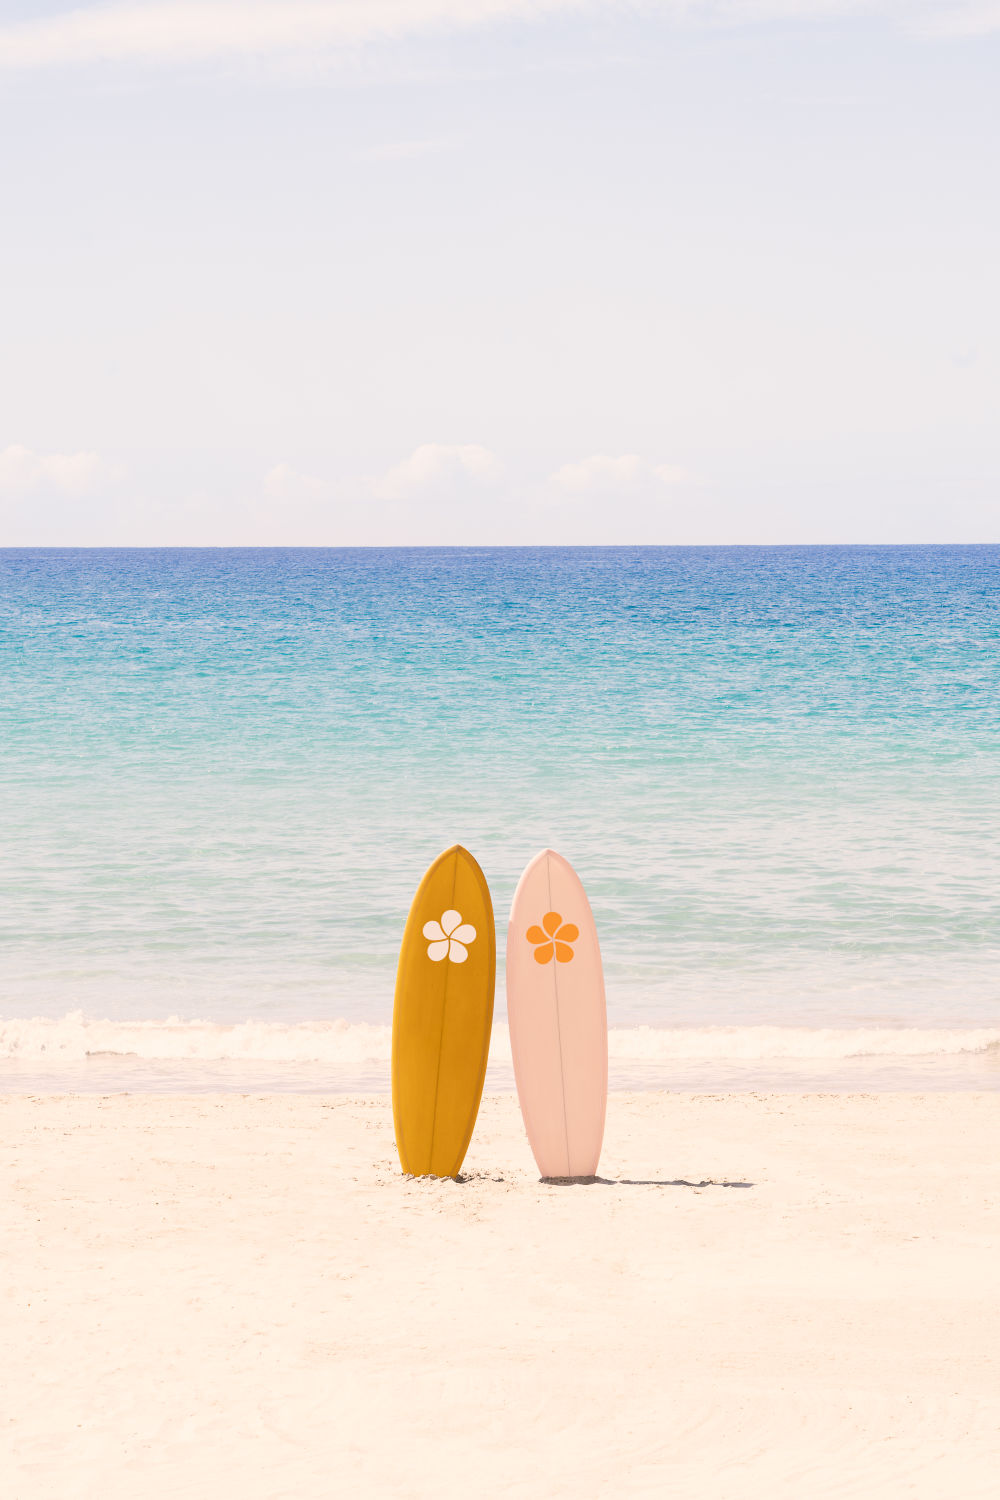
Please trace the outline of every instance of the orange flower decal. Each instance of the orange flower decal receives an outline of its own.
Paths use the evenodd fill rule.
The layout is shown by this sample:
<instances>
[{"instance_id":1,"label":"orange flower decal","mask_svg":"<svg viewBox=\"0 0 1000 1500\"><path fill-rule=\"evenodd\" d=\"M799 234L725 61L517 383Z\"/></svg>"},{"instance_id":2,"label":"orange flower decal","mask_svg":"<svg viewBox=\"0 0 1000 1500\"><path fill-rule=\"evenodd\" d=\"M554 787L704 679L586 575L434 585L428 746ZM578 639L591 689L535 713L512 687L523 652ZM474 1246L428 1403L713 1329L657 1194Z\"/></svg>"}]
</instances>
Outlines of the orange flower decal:
<instances>
[{"instance_id":1,"label":"orange flower decal","mask_svg":"<svg viewBox=\"0 0 1000 1500\"><path fill-rule=\"evenodd\" d=\"M534 925L529 928L526 935L529 943L535 945L534 958L540 964L546 964L552 961L553 955L559 963L569 963L574 957L572 945L579 938L579 928L571 923L564 923L561 915L556 912L549 912L543 918L541 927Z\"/></svg>"}]
</instances>

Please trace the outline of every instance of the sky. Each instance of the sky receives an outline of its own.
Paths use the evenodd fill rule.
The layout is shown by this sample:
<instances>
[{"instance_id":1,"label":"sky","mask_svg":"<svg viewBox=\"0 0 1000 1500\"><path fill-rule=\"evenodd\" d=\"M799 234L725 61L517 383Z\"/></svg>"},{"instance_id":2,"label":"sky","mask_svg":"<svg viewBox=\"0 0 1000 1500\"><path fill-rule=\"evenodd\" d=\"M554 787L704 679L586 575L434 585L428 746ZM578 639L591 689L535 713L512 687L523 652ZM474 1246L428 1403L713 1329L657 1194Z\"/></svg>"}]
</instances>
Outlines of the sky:
<instances>
[{"instance_id":1,"label":"sky","mask_svg":"<svg viewBox=\"0 0 1000 1500\"><path fill-rule=\"evenodd\" d=\"M1000 542L1000 0L221 0L130 0L85 4L0 0L0 546Z\"/></svg>"}]
</instances>

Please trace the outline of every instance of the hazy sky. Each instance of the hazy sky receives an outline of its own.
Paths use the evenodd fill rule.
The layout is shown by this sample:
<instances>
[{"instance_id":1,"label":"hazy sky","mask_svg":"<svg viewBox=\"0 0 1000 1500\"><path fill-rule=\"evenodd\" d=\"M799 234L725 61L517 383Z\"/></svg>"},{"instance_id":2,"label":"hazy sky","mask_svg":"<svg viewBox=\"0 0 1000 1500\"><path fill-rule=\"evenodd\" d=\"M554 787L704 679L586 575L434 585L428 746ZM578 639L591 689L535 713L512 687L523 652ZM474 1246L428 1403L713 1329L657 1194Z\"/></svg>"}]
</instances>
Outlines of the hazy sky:
<instances>
[{"instance_id":1,"label":"hazy sky","mask_svg":"<svg viewBox=\"0 0 1000 1500\"><path fill-rule=\"evenodd\" d=\"M0 544L1000 541L1000 0L646 0L328 0L251 3L130 0L90 5L0 0Z\"/></svg>"}]
</instances>

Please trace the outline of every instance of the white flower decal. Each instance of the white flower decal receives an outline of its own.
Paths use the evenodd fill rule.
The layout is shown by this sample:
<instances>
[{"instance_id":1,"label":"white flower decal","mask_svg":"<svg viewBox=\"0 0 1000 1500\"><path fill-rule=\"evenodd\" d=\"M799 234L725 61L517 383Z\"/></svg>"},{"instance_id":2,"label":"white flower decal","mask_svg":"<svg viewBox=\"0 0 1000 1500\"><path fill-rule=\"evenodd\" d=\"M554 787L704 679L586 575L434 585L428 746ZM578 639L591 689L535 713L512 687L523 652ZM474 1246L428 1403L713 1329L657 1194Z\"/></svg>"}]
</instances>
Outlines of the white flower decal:
<instances>
[{"instance_id":1,"label":"white flower decal","mask_svg":"<svg viewBox=\"0 0 1000 1500\"><path fill-rule=\"evenodd\" d=\"M434 962L441 962L446 958L455 963L464 963L467 957L467 948L476 938L476 929L469 924L463 924L461 914L453 909L443 913L440 921L428 921L423 928L423 935L428 941L427 956Z\"/></svg>"}]
</instances>

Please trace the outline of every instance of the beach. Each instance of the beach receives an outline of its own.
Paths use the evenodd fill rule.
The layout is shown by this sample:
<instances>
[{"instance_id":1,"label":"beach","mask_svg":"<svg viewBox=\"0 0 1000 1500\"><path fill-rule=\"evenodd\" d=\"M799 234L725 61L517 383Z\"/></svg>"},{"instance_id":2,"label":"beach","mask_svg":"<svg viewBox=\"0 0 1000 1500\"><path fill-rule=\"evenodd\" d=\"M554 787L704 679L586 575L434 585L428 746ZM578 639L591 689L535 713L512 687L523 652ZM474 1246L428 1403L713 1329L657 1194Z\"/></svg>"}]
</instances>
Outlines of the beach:
<instances>
[{"instance_id":1,"label":"beach","mask_svg":"<svg viewBox=\"0 0 1000 1500\"><path fill-rule=\"evenodd\" d=\"M0 353L0 1500L1000 1500L1000 304L996 290L999 0L367 0L59 0L0 13L5 216L0 281L9 287Z\"/></svg>"},{"instance_id":2,"label":"beach","mask_svg":"<svg viewBox=\"0 0 1000 1500\"><path fill-rule=\"evenodd\" d=\"M0 1098L0 1262L4 1266L0 1489L9 1500L159 1497L493 1496L984 1496L994 1493L1000 1450L1000 1203L997 1192L1000 1097L995 1093L829 1095L644 1093L612 1093L599 1180L571 1185L539 1182L513 1095L487 1095L460 1182L404 1179L398 1169L387 1095L8 1095Z\"/></svg>"}]
</instances>

